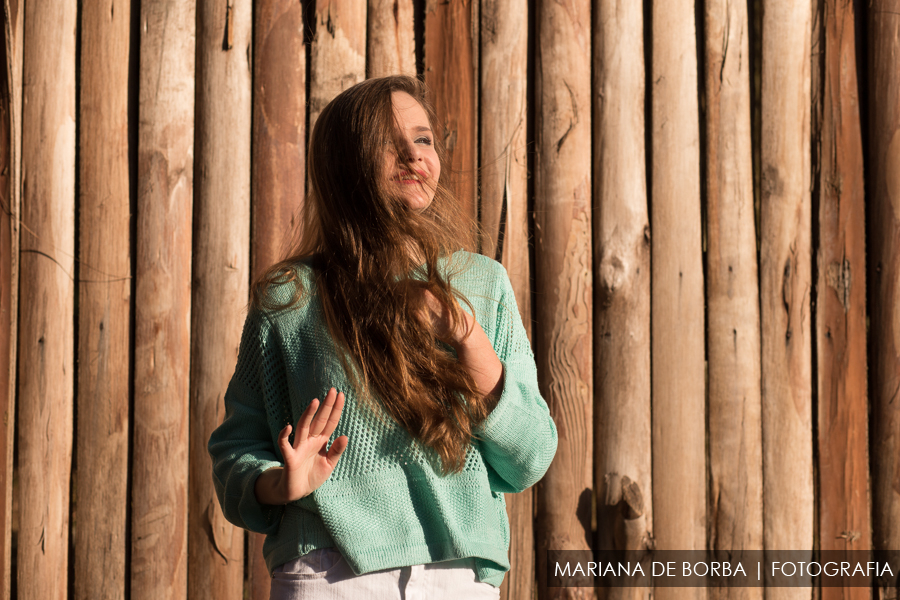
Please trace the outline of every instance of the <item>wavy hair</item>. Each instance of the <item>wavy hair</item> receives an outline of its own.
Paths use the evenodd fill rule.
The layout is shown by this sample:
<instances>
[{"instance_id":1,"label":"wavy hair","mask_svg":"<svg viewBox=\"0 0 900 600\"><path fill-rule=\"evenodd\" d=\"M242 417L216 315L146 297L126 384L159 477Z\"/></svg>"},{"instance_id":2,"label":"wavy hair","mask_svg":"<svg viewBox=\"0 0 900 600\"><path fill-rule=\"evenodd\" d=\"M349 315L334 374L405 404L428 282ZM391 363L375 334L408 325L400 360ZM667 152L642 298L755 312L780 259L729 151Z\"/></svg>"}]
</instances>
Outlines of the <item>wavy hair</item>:
<instances>
[{"instance_id":1,"label":"wavy hair","mask_svg":"<svg viewBox=\"0 0 900 600\"><path fill-rule=\"evenodd\" d=\"M474 428L487 417L486 403L469 373L436 338L435 331L416 316L423 306L423 290L428 290L449 308L453 326L464 318L458 300L468 302L450 285L454 272L437 264L459 249L473 249L476 225L462 210L446 182L449 169L442 169L431 205L420 211L412 211L388 183L385 173L385 153L392 150L402 157L391 93L404 91L418 101L427 114L433 130L435 148L442 165L446 166L446 155L432 105L427 101L425 84L412 77L394 76L367 80L344 91L323 109L311 134L308 157L309 190L304 203L290 256L267 270L253 285L253 304L266 310L293 309L307 294L297 276L297 262L307 260L314 270L317 291L329 331L336 343L349 378L359 398L377 397L383 410L417 440L438 454L444 474L462 471ZM287 304L274 303L269 292L270 286L294 283L294 292Z\"/></svg>"}]
</instances>

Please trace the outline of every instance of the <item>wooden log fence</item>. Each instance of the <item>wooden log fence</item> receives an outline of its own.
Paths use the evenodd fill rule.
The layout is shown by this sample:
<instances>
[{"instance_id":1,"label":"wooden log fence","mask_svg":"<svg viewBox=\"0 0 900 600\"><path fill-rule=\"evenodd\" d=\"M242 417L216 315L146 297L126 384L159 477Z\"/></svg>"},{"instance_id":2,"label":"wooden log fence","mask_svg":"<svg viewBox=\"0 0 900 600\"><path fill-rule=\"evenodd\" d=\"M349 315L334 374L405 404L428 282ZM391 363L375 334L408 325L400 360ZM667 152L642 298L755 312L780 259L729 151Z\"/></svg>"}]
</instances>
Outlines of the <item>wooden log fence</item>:
<instances>
[{"instance_id":1,"label":"wooden log fence","mask_svg":"<svg viewBox=\"0 0 900 600\"><path fill-rule=\"evenodd\" d=\"M176 0L141 2L139 96L137 210L136 220L134 381L131 557L129 586L131 599L178 598L187 596L189 398L191 333L191 278L196 12L194 5Z\"/></svg>"},{"instance_id":2,"label":"wooden log fence","mask_svg":"<svg viewBox=\"0 0 900 600\"><path fill-rule=\"evenodd\" d=\"M763 484L760 371L760 319L756 229L753 191L749 36L750 24L747 5L719 0L705 2L703 27L705 72L705 184L707 341L709 472L707 532L709 550L731 552L734 557L763 547ZM709 589L710 598L763 599L763 588Z\"/></svg>"},{"instance_id":3,"label":"wooden log fence","mask_svg":"<svg viewBox=\"0 0 900 600\"><path fill-rule=\"evenodd\" d=\"M652 31L650 104L651 158L647 164L650 178L651 280L651 360L653 495L654 535L657 547L666 550L703 550L706 545L706 487L704 345L704 314L700 195L700 140L697 89L698 74L694 8L691 0L653 0L650 18ZM706 588L657 588L656 593L661 600L706 599Z\"/></svg>"},{"instance_id":4,"label":"wooden log fence","mask_svg":"<svg viewBox=\"0 0 900 600\"><path fill-rule=\"evenodd\" d=\"M0 410L3 416L0 441L0 507L0 590L12 590L12 531L14 459L15 435L18 309L18 289L21 194L21 127L23 11L17 0L4 0L4 22L0 32L3 37L0 47L4 62L0 67L0 85L4 91L0 96L0 194L0 288Z\"/></svg>"},{"instance_id":5,"label":"wooden log fence","mask_svg":"<svg viewBox=\"0 0 900 600\"><path fill-rule=\"evenodd\" d=\"M590 550L593 485L593 455L586 450L593 447L592 338L591 157L591 80L580 75L590 71L591 55L582 49L590 47L590 2L579 0L567 4L547 3L538 4L535 61L535 158L534 224L535 238L535 354L541 386L558 429L557 455L537 490L536 544L539 597L588 598L590 590L579 588L551 588L547 579L549 550L564 548L575 550Z\"/></svg>"},{"instance_id":6,"label":"wooden log fence","mask_svg":"<svg viewBox=\"0 0 900 600\"><path fill-rule=\"evenodd\" d=\"M812 88L815 94L816 140L814 174L818 175L818 203L816 256L816 310L815 333L818 400L817 472L818 524L820 549L832 551L849 551L872 548L871 516L868 495L863 492L869 488L869 452L866 444L868 408L866 363L866 318L865 195L862 137L855 58L855 11L852 3L827 0L820 5L824 45L819 54L817 84ZM870 591L864 588L822 587L822 600L870 598Z\"/></svg>"},{"instance_id":7,"label":"wooden log fence","mask_svg":"<svg viewBox=\"0 0 900 600\"><path fill-rule=\"evenodd\" d=\"M812 3L780 0L763 0L763 31L761 99L760 281L762 431L763 449L763 542L766 550L813 549L814 511L812 424L811 280L812 251L811 247L810 144L811 96L810 49ZM768 589L766 597L782 600L812 597L810 587Z\"/></svg>"},{"instance_id":8,"label":"wooden log fence","mask_svg":"<svg viewBox=\"0 0 900 600\"><path fill-rule=\"evenodd\" d=\"M74 379L75 222L76 70L76 1L33 1L24 4L24 57L22 105L22 181L20 263L20 301L18 341L18 408L17 415L19 504L17 550L18 580L29 582L18 589L18 598L54 599L67 598L71 515L70 500L73 449Z\"/></svg>"},{"instance_id":9,"label":"wooden log fence","mask_svg":"<svg viewBox=\"0 0 900 600\"><path fill-rule=\"evenodd\" d=\"M646 172L644 15L638 3L613 0L595 4L593 118L595 123L593 141L593 259L595 290L593 307L594 329L594 487L596 498L595 550L630 551L645 561L653 546L653 489L651 444L651 333L650 329L651 245ZM633 581L633 587L612 588L606 592L609 600L638 600L650 593L648 580Z\"/></svg>"},{"instance_id":10,"label":"wooden log fence","mask_svg":"<svg viewBox=\"0 0 900 600\"><path fill-rule=\"evenodd\" d=\"M195 127L195 166L191 316L190 426L190 477L188 547L188 598L242 600L244 532L227 522L215 495L206 448L211 434L224 418L223 394L235 369L243 322L230 316L243 314L248 295L250 215L251 85L251 64L248 58L251 46L252 8L251 0L237 0L228 3L206 0L197 3L197 43Z\"/></svg>"},{"instance_id":11,"label":"wooden log fence","mask_svg":"<svg viewBox=\"0 0 900 600\"><path fill-rule=\"evenodd\" d=\"M900 467L900 414L897 410L897 396L900 383L900 261L900 80L896 72L896 58L900 52L900 19L895 2L874 0L868 8L867 29L869 36L867 61L869 88L869 136L867 184L867 225L866 229L868 290L867 308L870 321L870 389L872 405L870 428L872 439L871 483L873 545L878 551L900 548L900 491L895 482ZM880 598L898 598L898 591L896 587L881 590Z\"/></svg>"},{"instance_id":12,"label":"wooden log fence","mask_svg":"<svg viewBox=\"0 0 900 600\"><path fill-rule=\"evenodd\" d=\"M320 111L336 94L366 77L403 73L420 76L431 89L458 199L480 223L480 251L506 265L533 346L541 385L560 433L558 456L536 489L508 497L511 569L501 589L502 599L637 598L897 598L896 582L881 587L705 588L654 588L650 578L616 589L551 587L547 550L629 550L648 561L660 550L713 550L739 556L752 550L900 550L898 381L900 361L900 10L894 0L855 2L628 0L321 0L135 1L3 0L0 86L0 598L268 598L269 576L261 555L262 538L227 524L215 499L205 443L223 416L222 397L232 374L251 280L286 253L305 194L306 141Z\"/></svg>"},{"instance_id":13,"label":"wooden log fence","mask_svg":"<svg viewBox=\"0 0 900 600\"><path fill-rule=\"evenodd\" d=\"M126 588L126 566L125 561L128 469L131 332L131 191L128 94L129 90L131 25L130 2L114 2L109 8L98 3L85 4L81 12L81 78L79 110L79 227L78 330L76 454L78 467L74 481L75 496L74 554L75 571L85 575L75 580L76 598L122 598ZM91 524L79 529L78 523Z\"/></svg>"}]
</instances>

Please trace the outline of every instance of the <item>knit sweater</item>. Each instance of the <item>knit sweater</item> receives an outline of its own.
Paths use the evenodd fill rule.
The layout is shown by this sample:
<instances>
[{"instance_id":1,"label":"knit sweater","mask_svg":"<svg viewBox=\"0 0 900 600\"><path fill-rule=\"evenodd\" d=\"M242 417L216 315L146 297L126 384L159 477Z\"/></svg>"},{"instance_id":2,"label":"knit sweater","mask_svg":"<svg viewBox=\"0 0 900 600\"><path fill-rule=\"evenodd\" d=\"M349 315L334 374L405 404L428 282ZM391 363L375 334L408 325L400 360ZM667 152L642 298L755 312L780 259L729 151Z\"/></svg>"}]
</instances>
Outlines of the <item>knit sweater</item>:
<instances>
[{"instance_id":1,"label":"knit sweater","mask_svg":"<svg viewBox=\"0 0 900 600\"><path fill-rule=\"evenodd\" d=\"M250 310L244 328L236 370L225 394L225 419L208 441L216 491L226 519L243 528L266 534L263 552L270 572L278 566L316 549L336 547L357 574L396 567L474 557L479 580L499 587L508 568L509 527L503 493L522 491L537 482L547 470L556 450L557 434L546 404L539 393L533 356L504 267L483 256L460 252L439 264L452 286L467 298L504 367L503 391L495 408L475 432L461 472L442 476L435 452L416 441L373 402L356 397L326 326L312 268L302 263L296 266L305 293L299 306L281 311ZM260 505L254 493L255 480L264 470L284 464L276 439L284 424L294 424L313 398L323 398L331 386L345 393L345 407L333 437L348 435L349 444L329 479L310 495L284 506ZM270 289L274 301L285 302L293 290L291 283Z\"/></svg>"}]
</instances>

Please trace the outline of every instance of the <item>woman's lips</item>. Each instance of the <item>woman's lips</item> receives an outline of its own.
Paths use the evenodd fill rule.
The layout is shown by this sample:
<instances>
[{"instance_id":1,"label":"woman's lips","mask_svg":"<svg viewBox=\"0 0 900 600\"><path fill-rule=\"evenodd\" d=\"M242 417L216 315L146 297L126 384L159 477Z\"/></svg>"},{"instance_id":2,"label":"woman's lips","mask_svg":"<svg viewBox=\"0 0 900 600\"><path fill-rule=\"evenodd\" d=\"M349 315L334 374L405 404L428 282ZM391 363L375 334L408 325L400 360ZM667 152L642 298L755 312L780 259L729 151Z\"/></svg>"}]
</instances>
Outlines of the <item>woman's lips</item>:
<instances>
[{"instance_id":1,"label":"woman's lips","mask_svg":"<svg viewBox=\"0 0 900 600\"><path fill-rule=\"evenodd\" d=\"M410 178L410 172L406 171L401 171L399 175L394 179L403 184L411 185L421 183L427 180L427 175L425 172L417 170L414 175Z\"/></svg>"}]
</instances>

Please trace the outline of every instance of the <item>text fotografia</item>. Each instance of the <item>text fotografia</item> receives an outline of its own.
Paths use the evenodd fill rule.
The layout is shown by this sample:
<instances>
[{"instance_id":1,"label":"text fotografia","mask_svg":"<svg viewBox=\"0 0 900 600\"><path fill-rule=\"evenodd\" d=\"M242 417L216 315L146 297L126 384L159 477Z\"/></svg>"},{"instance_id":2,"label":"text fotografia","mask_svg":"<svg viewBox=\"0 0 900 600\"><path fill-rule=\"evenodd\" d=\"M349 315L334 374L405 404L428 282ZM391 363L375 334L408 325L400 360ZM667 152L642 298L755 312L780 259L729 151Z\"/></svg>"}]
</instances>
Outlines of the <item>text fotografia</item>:
<instances>
[{"instance_id":1,"label":"text fotografia","mask_svg":"<svg viewBox=\"0 0 900 600\"><path fill-rule=\"evenodd\" d=\"M897 586L900 573L900 552L842 551L757 551L725 552L685 551L621 552L560 551L552 550L548 552L547 570L548 584L552 587L626 587L643 586L666 587L847 587Z\"/></svg>"}]
</instances>

